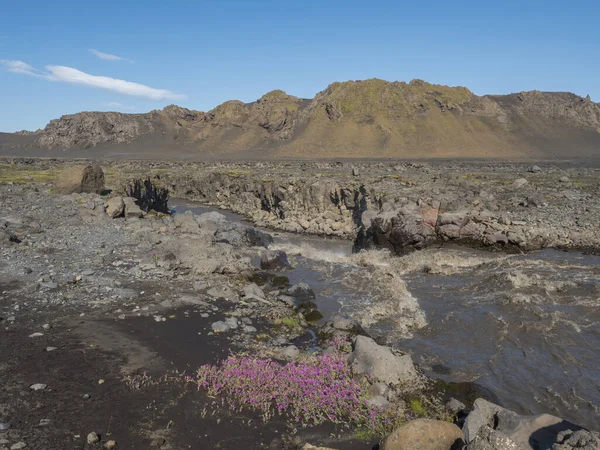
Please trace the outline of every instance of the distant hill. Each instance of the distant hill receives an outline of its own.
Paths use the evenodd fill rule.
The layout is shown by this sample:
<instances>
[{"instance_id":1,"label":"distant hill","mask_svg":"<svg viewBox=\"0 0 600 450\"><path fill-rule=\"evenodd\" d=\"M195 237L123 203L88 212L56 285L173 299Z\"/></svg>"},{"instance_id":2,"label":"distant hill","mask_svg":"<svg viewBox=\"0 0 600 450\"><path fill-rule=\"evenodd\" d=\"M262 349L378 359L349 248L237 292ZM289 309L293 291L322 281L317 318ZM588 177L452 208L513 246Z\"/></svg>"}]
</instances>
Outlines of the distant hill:
<instances>
[{"instance_id":1,"label":"distant hill","mask_svg":"<svg viewBox=\"0 0 600 450\"><path fill-rule=\"evenodd\" d=\"M255 102L228 101L206 113L173 106L143 114L125 114L113 112L82 112L51 121L43 130L0 135L0 153L76 156L114 154L131 156L193 157L302 158L439 158L450 157L483 158L580 158L600 156L600 104L574 94L531 91L514 94L476 96L465 87L450 87L414 80L409 83L370 80L334 83L311 99L300 99L278 90L267 93Z\"/></svg>"}]
</instances>

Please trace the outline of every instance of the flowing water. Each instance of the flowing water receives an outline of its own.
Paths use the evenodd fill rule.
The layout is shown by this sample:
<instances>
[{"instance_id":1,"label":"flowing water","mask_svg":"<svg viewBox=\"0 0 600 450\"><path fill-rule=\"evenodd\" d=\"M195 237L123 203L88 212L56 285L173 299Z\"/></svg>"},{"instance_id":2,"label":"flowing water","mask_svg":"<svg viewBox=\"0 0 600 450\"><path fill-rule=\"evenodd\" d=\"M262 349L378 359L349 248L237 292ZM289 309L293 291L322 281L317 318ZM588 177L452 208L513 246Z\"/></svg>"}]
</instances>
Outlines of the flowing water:
<instances>
[{"instance_id":1,"label":"flowing water","mask_svg":"<svg viewBox=\"0 0 600 450\"><path fill-rule=\"evenodd\" d=\"M524 414L551 413L588 427L598 428L600 421L600 257L580 253L545 250L525 255L509 255L449 246L432 248L403 257L395 257L384 251L371 251L352 255L351 242L285 233L271 232L276 238L272 248L285 250L294 269L286 274L292 283L305 281L317 292L319 309L329 318L335 315L345 315L354 318L373 334L385 338L387 342L412 354L415 361L432 377L455 382L474 382L492 391L504 406ZM190 209L197 213L212 210L179 201L176 210ZM229 219L243 220L228 212Z\"/></svg>"}]
</instances>

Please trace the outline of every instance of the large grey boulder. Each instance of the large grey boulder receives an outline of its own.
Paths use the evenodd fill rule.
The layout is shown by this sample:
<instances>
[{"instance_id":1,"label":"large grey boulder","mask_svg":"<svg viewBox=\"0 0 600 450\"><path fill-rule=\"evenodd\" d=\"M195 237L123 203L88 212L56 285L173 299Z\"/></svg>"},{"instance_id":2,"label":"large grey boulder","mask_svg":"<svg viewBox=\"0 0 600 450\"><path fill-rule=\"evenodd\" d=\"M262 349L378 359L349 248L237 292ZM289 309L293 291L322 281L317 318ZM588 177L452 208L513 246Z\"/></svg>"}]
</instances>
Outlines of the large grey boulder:
<instances>
[{"instance_id":1,"label":"large grey boulder","mask_svg":"<svg viewBox=\"0 0 600 450\"><path fill-rule=\"evenodd\" d=\"M477 440L479 446L467 448L471 450L480 450L496 449L488 446L500 436L508 439L516 445L518 449L551 449L556 442L559 435L566 430L582 430L579 426L555 416L545 414L530 416L521 415L480 398L475 401L473 409L466 418L463 428L466 442L470 443ZM491 429L494 433L486 432L487 428ZM512 447L497 447L498 449Z\"/></svg>"},{"instance_id":2,"label":"large grey boulder","mask_svg":"<svg viewBox=\"0 0 600 450\"><path fill-rule=\"evenodd\" d=\"M581 428L574 424L552 415L548 414L544 414L532 416L521 416L514 413L504 410L497 413L497 429L524 448L530 447L534 449L541 448L550 449L557 440L558 435L562 432L568 429L577 430Z\"/></svg>"},{"instance_id":3,"label":"large grey boulder","mask_svg":"<svg viewBox=\"0 0 600 450\"><path fill-rule=\"evenodd\" d=\"M580 430L574 431L570 430L566 430L558 434L556 442L552 445L552 450L573 450L577 449L586 450L596 450L600 449L600 435L586 430Z\"/></svg>"},{"instance_id":4,"label":"large grey boulder","mask_svg":"<svg viewBox=\"0 0 600 450\"><path fill-rule=\"evenodd\" d=\"M493 426L495 415L504 408L480 398L475 400L472 411L468 415L462 428L464 433L465 439L467 443L471 442L479 432L482 427L489 426Z\"/></svg>"},{"instance_id":5,"label":"large grey boulder","mask_svg":"<svg viewBox=\"0 0 600 450\"><path fill-rule=\"evenodd\" d=\"M401 390L413 390L421 385L421 379L414 366L412 359L409 355L395 355L389 347L378 345L373 339L363 336L356 336L354 343L354 348L351 357L353 373L358 374L364 374L390 385L396 386Z\"/></svg>"},{"instance_id":6,"label":"large grey boulder","mask_svg":"<svg viewBox=\"0 0 600 450\"><path fill-rule=\"evenodd\" d=\"M61 194L84 193L92 193L101 194L105 189L104 171L97 165L79 165L70 167L62 171L58 176L54 184L54 191Z\"/></svg>"}]
</instances>

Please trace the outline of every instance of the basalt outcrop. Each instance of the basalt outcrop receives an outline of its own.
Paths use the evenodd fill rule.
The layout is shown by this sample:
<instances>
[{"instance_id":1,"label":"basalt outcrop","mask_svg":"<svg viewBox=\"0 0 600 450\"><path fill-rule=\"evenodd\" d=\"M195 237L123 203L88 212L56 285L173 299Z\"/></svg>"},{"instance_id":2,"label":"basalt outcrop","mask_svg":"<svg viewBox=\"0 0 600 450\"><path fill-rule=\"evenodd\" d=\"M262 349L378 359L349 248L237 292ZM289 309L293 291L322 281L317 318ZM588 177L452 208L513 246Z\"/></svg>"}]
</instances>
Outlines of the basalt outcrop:
<instances>
[{"instance_id":1,"label":"basalt outcrop","mask_svg":"<svg viewBox=\"0 0 600 450\"><path fill-rule=\"evenodd\" d=\"M597 168L538 163L536 171L531 164L361 162L199 163L185 162L105 161L104 166L110 176L109 181L123 196L132 179L150 177L152 183L168 190L173 198L191 200L233 211L262 227L293 232L356 239L355 249L387 248L400 255L436 243L456 242L471 246L491 247L511 251L526 251L546 247L583 248L600 248L600 207L596 199L600 194ZM1 160L0 180L47 180L51 173L69 165L69 161L20 159Z\"/></svg>"}]
</instances>

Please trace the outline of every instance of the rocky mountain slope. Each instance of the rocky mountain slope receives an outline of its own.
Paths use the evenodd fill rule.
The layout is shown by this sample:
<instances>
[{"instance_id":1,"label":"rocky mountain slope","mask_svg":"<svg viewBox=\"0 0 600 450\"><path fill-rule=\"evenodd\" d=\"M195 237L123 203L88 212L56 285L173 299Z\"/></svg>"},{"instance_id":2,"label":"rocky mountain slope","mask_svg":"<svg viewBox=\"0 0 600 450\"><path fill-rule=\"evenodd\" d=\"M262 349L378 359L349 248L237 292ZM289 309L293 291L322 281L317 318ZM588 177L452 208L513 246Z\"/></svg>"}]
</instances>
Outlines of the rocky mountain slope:
<instances>
[{"instance_id":1,"label":"rocky mountain slope","mask_svg":"<svg viewBox=\"0 0 600 450\"><path fill-rule=\"evenodd\" d=\"M251 158L331 158L434 157L571 158L600 156L600 104L570 93L522 92L517 94L477 96L466 88L435 85L417 79L407 83L371 79L331 84L311 100L294 97L282 91L269 92L255 102L228 101L208 112L195 111L172 105L146 114L125 114L113 112L86 112L61 117L35 133L0 134L0 151L5 154L21 149L56 151L93 149L97 155L102 149L140 156L154 152L176 156L183 153L200 157L220 157L239 156Z\"/></svg>"}]
</instances>

